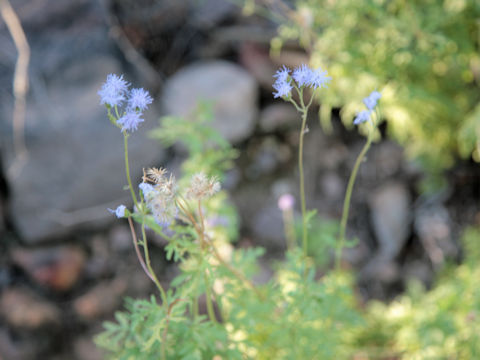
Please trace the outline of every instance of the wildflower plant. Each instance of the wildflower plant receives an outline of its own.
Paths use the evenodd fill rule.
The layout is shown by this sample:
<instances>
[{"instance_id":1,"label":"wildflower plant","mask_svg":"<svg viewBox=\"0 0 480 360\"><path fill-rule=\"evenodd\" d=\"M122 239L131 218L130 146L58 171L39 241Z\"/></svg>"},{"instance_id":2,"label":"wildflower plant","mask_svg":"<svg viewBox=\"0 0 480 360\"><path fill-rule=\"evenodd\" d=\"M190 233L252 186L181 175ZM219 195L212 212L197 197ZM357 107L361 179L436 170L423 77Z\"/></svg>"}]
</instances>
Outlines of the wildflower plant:
<instances>
[{"instance_id":1,"label":"wildflower plant","mask_svg":"<svg viewBox=\"0 0 480 360\"><path fill-rule=\"evenodd\" d=\"M202 102L191 119L168 117L162 119L161 126L151 134L168 146L181 141L189 154L181 166L183 174L179 179L165 169L152 167L144 170L141 183L134 187L129 174L128 139L143 121L143 112L153 100L144 89L129 90L129 85L121 76L109 75L99 94L112 124L119 128L124 136L126 177L133 204L131 210L124 205L108 210L119 218L126 218L130 226L134 249L141 267L157 288L160 298L126 300L126 311L115 313L116 322L107 322L103 331L95 340L113 358L158 359L257 359L318 358L327 359L351 354L352 330L362 323L355 308L350 275L340 272L328 274L320 282L316 280L314 267L307 265L305 251L297 248L293 213L294 199L291 195L284 195L279 202L285 221L289 244L286 261L279 265L276 274L265 284L256 284L252 279L258 268L258 259L264 252L262 248L235 249L229 243L236 238L237 223L236 214L221 186L221 181L236 155L236 151L208 123L212 118L211 106ZM307 114L315 90L326 86L330 79L322 69L313 70L304 65L292 72L284 66L276 75L274 95L292 103L302 113L302 125L300 155L303 225L303 237L307 236L307 224L315 212L306 213L303 179L302 153ZM146 231L147 227L166 239L165 258L178 263L180 274L166 287L154 273ZM303 98L311 89L310 99L305 103ZM206 312L202 312L200 303L204 298ZM139 223L139 236L133 223ZM298 100L292 94L295 90Z\"/></svg>"},{"instance_id":2,"label":"wildflower plant","mask_svg":"<svg viewBox=\"0 0 480 360\"><path fill-rule=\"evenodd\" d=\"M302 219L302 245L305 257L307 257L308 239L307 215L304 182L303 159L303 148L304 136L307 130L306 123L309 109L314 98L314 94L315 90L325 87L326 88L331 79L324 70L320 68L313 70L304 64L292 70L284 66L276 72L274 76L276 80L272 87L276 90L273 94L275 99L279 97L288 102L292 103L297 110L301 115L302 120L300 132L298 159L300 182L300 191ZM307 95L308 89L312 89L307 102L303 96ZM295 100L292 94L294 89L299 100Z\"/></svg>"},{"instance_id":3,"label":"wildflower plant","mask_svg":"<svg viewBox=\"0 0 480 360\"><path fill-rule=\"evenodd\" d=\"M354 120L355 125L365 124L368 128L367 140L356 160L349 179L343 206L342 216L340 225L339 238L336 248L336 258L335 256L336 267L339 268L342 255L342 251L345 246L345 235L352 193L358 171L372 143L374 136L380 117L379 109L377 105L378 100L381 98L381 93L375 90L370 95L363 99L363 103L367 108L367 110L363 110L358 113Z\"/></svg>"}]
</instances>

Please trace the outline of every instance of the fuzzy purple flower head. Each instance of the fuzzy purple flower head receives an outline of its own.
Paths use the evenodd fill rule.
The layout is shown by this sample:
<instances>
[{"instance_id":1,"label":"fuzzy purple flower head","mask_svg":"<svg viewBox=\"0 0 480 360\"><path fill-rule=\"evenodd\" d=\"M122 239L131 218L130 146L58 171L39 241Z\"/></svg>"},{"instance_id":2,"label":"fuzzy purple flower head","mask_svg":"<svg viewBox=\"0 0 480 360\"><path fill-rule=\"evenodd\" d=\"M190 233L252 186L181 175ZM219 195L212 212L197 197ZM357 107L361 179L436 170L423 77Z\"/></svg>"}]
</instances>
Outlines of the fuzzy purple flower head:
<instances>
[{"instance_id":1,"label":"fuzzy purple flower head","mask_svg":"<svg viewBox=\"0 0 480 360\"><path fill-rule=\"evenodd\" d=\"M377 106L377 103L378 101L381 97L381 93L380 93L377 91L373 91L369 96L363 99L363 102L367 108L367 109L372 110Z\"/></svg>"},{"instance_id":2,"label":"fuzzy purple flower head","mask_svg":"<svg viewBox=\"0 0 480 360\"><path fill-rule=\"evenodd\" d=\"M309 67L304 64L302 64L302 65L298 67L293 71L293 75L292 76L297 83L299 87L301 87L309 84L312 75L312 71Z\"/></svg>"},{"instance_id":3,"label":"fuzzy purple flower head","mask_svg":"<svg viewBox=\"0 0 480 360\"><path fill-rule=\"evenodd\" d=\"M277 78L277 80L275 81L285 82L287 81L289 76L290 76L290 72L291 70L285 66L283 66L283 67L279 69L273 77Z\"/></svg>"},{"instance_id":4,"label":"fuzzy purple flower head","mask_svg":"<svg viewBox=\"0 0 480 360\"><path fill-rule=\"evenodd\" d=\"M139 184L139 188L142 192L144 196L145 200L151 192L155 191L154 187L151 184L143 182Z\"/></svg>"},{"instance_id":5,"label":"fuzzy purple flower head","mask_svg":"<svg viewBox=\"0 0 480 360\"><path fill-rule=\"evenodd\" d=\"M116 106L121 105L124 100L125 100L125 96L129 86L128 82L123 79L123 75L118 76L114 74L108 74L106 81L98 92L101 98L100 104L105 104L111 106Z\"/></svg>"},{"instance_id":6,"label":"fuzzy purple flower head","mask_svg":"<svg viewBox=\"0 0 480 360\"><path fill-rule=\"evenodd\" d=\"M364 110L357 114L357 115L353 123L356 125L360 124L369 120L372 113L372 111L370 110Z\"/></svg>"},{"instance_id":7,"label":"fuzzy purple flower head","mask_svg":"<svg viewBox=\"0 0 480 360\"><path fill-rule=\"evenodd\" d=\"M293 88L289 81L282 81L278 80L273 84L273 88L277 91L273 93L274 97L274 98L283 97L289 97Z\"/></svg>"},{"instance_id":8,"label":"fuzzy purple flower head","mask_svg":"<svg viewBox=\"0 0 480 360\"><path fill-rule=\"evenodd\" d=\"M294 69L290 76L290 69L284 66L276 72L274 76L276 80L272 87L277 91L273 93L275 98L280 97L289 97L293 87L291 81L294 80L299 88L308 86L314 89L325 87L326 88L331 79L331 77L327 75L327 71L325 71L320 68L313 70L303 63L302 65Z\"/></svg>"},{"instance_id":9,"label":"fuzzy purple flower head","mask_svg":"<svg viewBox=\"0 0 480 360\"><path fill-rule=\"evenodd\" d=\"M139 124L145 120L141 117L144 110L146 110L153 100L147 91L142 88L136 88L129 90L130 84L123 79L123 75L118 76L114 74L109 74L106 81L98 92L101 98L100 103L107 105L107 108L111 107L115 107L115 114L121 113L119 119L111 114L109 108L109 117L112 122L116 121L117 124L121 126L121 131L133 132L133 131L137 130ZM116 107L122 105L125 100L127 100L127 104L121 110Z\"/></svg>"},{"instance_id":10,"label":"fuzzy purple flower head","mask_svg":"<svg viewBox=\"0 0 480 360\"><path fill-rule=\"evenodd\" d=\"M137 109L141 111L143 111L147 109L149 104L151 104L153 100L150 96L149 93L142 88L135 88L130 91L128 102L128 109L132 110L136 110Z\"/></svg>"},{"instance_id":11,"label":"fuzzy purple flower head","mask_svg":"<svg viewBox=\"0 0 480 360\"><path fill-rule=\"evenodd\" d=\"M310 77L308 81L308 85L314 89L325 87L323 88L327 88L327 84L333 79L329 76L327 76L327 71L320 68L319 68L315 70L311 70L311 72Z\"/></svg>"},{"instance_id":12,"label":"fuzzy purple flower head","mask_svg":"<svg viewBox=\"0 0 480 360\"><path fill-rule=\"evenodd\" d=\"M134 110L129 110L119 119L118 119L117 123L122 126L122 131L127 131L132 132L136 130L137 130L139 124L145 120L141 118L142 114Z\"/></svg>"}]
</instances>

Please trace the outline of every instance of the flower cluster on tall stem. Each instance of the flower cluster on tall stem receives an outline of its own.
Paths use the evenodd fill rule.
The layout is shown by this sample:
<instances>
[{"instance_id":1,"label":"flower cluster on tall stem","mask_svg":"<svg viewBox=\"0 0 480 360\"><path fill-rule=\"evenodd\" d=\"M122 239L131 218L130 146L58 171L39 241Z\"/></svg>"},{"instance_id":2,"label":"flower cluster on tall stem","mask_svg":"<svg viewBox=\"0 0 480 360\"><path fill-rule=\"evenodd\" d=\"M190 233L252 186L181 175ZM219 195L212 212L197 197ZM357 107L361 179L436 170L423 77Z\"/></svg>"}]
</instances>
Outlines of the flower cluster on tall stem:
<instances>
[{"instance_id":1,"label":"flower cluster on tall stem","mask_svg":"<svg viewBox=\"0 0 480 360\"><path fill-rule=\"evenodd\" d=\"M342 252L345 245L345 234L353 188L359 168L365 156L371 145L378 122L379 116L377 104L378 100L381 98L381 94L377 91L373 91L370 95L363 99L363 102L367 108L367 110L360 111L354 119L354 123L356 125L367 122L369 127L367 140L365 144L357 158L351 173L347 187L344 201L341 221L340 226L339 236L336 249L335 260L335 265L338 270L341 265Z\"/></svg>"},{"instance_id":2,"label":"flower cluster on tall stem","mask_svg":"<svg viewBox=\"0 0 480 360\"><path fill-rule=\"evenodd\" d=\"M124 205L120 205L116 210L109 210L119 217L127 217L131 232L135 251L142 268L155 285L159 291L168 322L169 306L166 292L161 284L152 268L146 234L145 230L146 226L146 210L143 204L142 197L140 204L137 198L135 190L131 179L128 154L128 138L131 133L137 130L139 124L143 122L142 116L144 112L153 101L147 90L140 88L129 89L130 85L121 75L109 74L105 82L97 93L100 97L100 104L105 105L107 109L107 115L111 123L120 129L124 138L124 150L125 168L127 181L134 205L135 209L141 213L141 241L138 241L132 219L133 214ZM162 343L161 358L166 360L166 344ZM143 246L143 257L140 251L139 245ZM163 336L166 338L166 329Z\"/></svg>"},{"instance_id":3,"label":"flower cluster on tall stem","mask_svg":"<svg viewBox=\"0 0 480 360\"><path fill-rule=\"evenodd\" d=\"M274 76L276 80L273 85L274 90L274 98L280 98L293 104L296 109L300 112L302 118L299 140L298 164L299 168L301 208L302 216L302 246L305 258L307 256L308 240L308 228L307 223L303 160L304 136L306 132L306 125L309 107L311 106L314 96L315 90L326 87L331 80L331 77L327 75L327 71L320 68L312 69L304 64L292 70L284 66L278 70ZM304 90L308 88L312 89L308 103L304 99ZM298 102L292 96L292 91L294 88L298 96Z\"/></svg>"}]
</instances>

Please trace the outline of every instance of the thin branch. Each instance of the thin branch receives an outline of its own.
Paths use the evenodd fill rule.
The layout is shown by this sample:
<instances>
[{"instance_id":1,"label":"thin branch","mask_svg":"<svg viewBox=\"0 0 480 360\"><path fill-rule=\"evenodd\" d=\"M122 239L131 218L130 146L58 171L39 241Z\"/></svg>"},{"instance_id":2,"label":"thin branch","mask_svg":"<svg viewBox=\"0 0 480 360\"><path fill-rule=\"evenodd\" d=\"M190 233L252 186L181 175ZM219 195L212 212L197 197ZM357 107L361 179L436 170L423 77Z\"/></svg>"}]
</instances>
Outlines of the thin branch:
<instances>
[{"instance_id":1,"label":"thin branch","mask_svg":"<svg viewBox=\"0 0 480 360\"><path fill-rule=\"evenodd\" d=\"M28 156L25 139L25 123L26 101L26 96L29 86L28 71L28 67L30 59L30 48L19 19L8 0L0 0L0 12L11 35L18 52L17 62L15 68L13 86L14 99L13 124L13 138L15 159L10 168L9 172L12 177L16 177L24 164Z\"/></svg>"},{"instance_id":2,"label":"thin branch","mask_svg":"<svg viewBox=\"0 0 480 360\"><path fill-rule=\"evenodd\" d=\"M131 216L129 216L128 219L129 224L131 231L133 241L137 257L142 267L142 268L149 278L155 283L155 279L153 277L150 273L145 263L138 246L138 242Z\"/></svg>"}]
</instances>

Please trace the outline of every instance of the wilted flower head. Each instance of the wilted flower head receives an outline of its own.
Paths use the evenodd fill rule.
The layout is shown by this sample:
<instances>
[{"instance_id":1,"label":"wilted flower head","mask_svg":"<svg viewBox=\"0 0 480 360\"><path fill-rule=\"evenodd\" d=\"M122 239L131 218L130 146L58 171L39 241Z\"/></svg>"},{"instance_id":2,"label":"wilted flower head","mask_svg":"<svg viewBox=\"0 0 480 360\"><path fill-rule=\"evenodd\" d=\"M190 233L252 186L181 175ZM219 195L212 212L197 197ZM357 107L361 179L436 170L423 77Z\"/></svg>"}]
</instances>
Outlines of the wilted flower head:
<instances>
[{"instance_id":1,"label":"wilted flower head","mask_svg":"<svg viewBox=\"0 0 480 360\"><path fill-rule=\"evenodd\" d=\"M153 185L143 182L138 186L142 191L145 202L147 207L151 212L156 222L160 225L164 227L168 226L176 217L178 213L174 198L171 194L164 191L160 184Z\"/></svg>"},{"instance_id":2,"label":"wilted flower head","mask_svg":"<svg viewBox=\"0 0 480 360\"><path fill-rule=\"evenodd\" d=\"M177 217L178 211L174 200L157 189L157 187L154 187L154 191L149 193L145 200L148 208L152 213L157 223L162 226L166 226L170 225L172 221Z\"/></svg>"},{"instance_id":3,"label":"wilted flower head","mask_svg":"<svg viewBox=\"0 0 480 360\"><path fill-rule=\"evenodd\" d=\"M109 208L108 211L111 213L116 215L118 219L119 218L122 218L126 216L126 206L124 205L120 205L114 210Z\"/></svg>"},{"instance_id":4,"label":"wilted flower head","mask_svg":"<svg viewBox=\"0 0 480 360\"><path fill-rule=\"evenodd\" d=\"M136 110L143 111L147 109L149 104L151 104L153 100L150 96L148 91L147 91L142 88L135 88L130 91L130 92L128 100L128 108L132 110Z\"/></svg>"},{"instance_id":5,"label":"wilted flower head","mask_svg":"<svg viewBox=\"0 0 480 360\"><path fill-rule=\"evenodd\" d=\"M129 109L121 118L117 120L117 123L122 126L122 131L127 131L132 132L136 130L137 130L139 124L145 120L141 118L142 114L134 110Z\"/></svg>"},{"instance_id":6,"label":"wilted flower head","mask_svg":"<svg viewBox=\"0 0 480 360\"><path fill-rule=\"evenodd\" d=\"M363 102L367 108L367 109L372 110L374 109L377 104L378 101L381 97L381 93L380 93L377 91L373 91L369 96L363 99Z\"/></svg>"},{"instance_id":7,"label":"wilted flower head","mask_svg":"<svg viewBox=\"0 0 480 360\"><path fill-rule=\"evenodd\" d=\"M354 120L354 124L356 125L360 124L369 120L372 113L372 111L370 110L364 110L357 114L357 115L355 119Z\"/></svg>"},{"instance_id":8,"label":"wilted flower head","mask_svg":"<svg viewBox=\"0 0 480 360\"><path fill-rule=\"evenodd\" d=\"M153 167L146 170L143 177L144 181L149 181L157 185L154 188L158 191L163 193L164 195L172 198L175 196L177 189L177 185L175 177L171 173L168 179L166 175L166 170L162 168L155 168Z\"/></svg>"},{"instance_id":9,"label":"wilted flower head","mask_svg":"<svg viewBox=\"0 0 480 360\"><path fill-rule=\"evenodd\" d=\"M116 106L120 105L125 99L125 95L128 89L129 84L123 79L123 75L118 76L114 74L108 74L106 81L98 92L101 98L101 104L106 104L112 106Z\"/></svg>"},{"instance_id":10,"label":"wilted flower head","mask_svg":"<svg viewBox=\"0 0 480 360\"><path fill-rule=\"evenodd\" d=\"M163 168L159 168L151 167L153 168L149 168L145 171L144 169L144 173L143 180L145 181L149 181L158 184L164 181L165 175L167 171L167 170Z\"/></svg>"},{"instance_id":11,"label":"wilted flower head","mask_svg":"<svg viewBox=\"0 0 480 360\"><path fill-rule=\"evenodd\" d=\"M295 201L294 197L290 194L282 194L278 200L278 206L280 210L284 211L288 211L292 210L295 203Z\"/></svg>"},{"instance_id":12,"label":"wilted flower head","mask_svg":"<svg viewBox=\"0 0 480 360\"><path fill-rule=\"evenodd\" d=\"M212 196L219 191L221 187L220 184L215 177L208 178L203 172L201 172L194 175L191 180L190 186L187 190L187 197L199 200Z\"/></svg>"}]
</instances>

